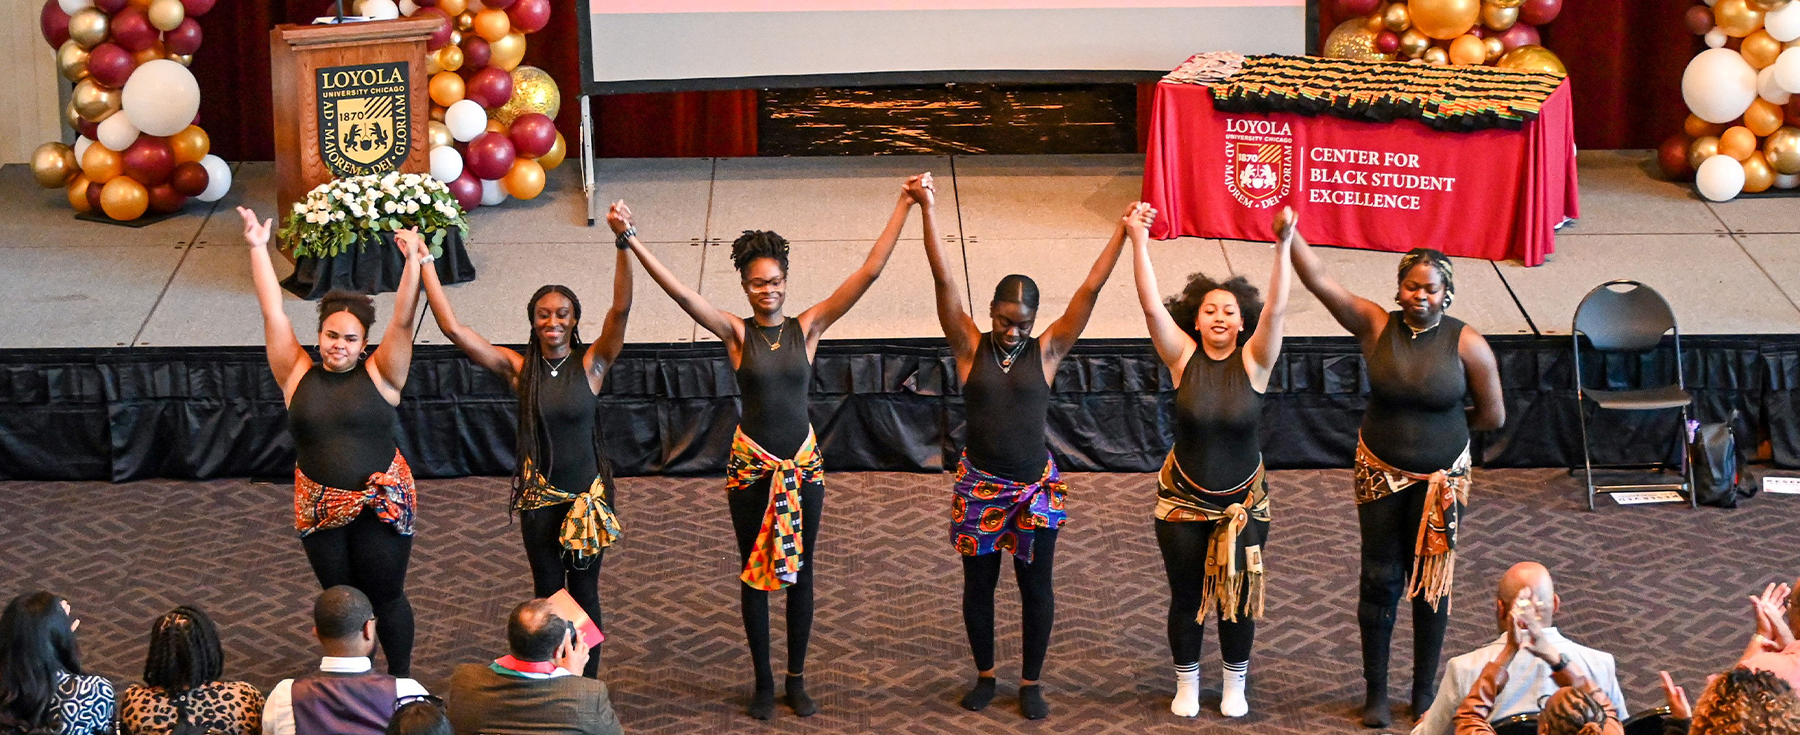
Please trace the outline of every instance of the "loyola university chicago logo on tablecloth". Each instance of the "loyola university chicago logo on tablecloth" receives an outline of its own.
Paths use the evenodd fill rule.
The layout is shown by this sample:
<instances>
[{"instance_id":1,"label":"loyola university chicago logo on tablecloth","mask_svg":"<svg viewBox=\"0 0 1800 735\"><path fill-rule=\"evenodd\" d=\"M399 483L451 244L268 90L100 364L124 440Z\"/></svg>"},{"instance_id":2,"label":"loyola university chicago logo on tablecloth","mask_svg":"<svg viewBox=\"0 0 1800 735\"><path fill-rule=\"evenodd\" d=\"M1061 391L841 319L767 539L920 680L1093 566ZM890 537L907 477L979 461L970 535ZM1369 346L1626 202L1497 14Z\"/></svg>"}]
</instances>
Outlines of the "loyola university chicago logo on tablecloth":
<instances>
[{"instance_id":1,"label":"loyola university chicago logo on tablecloth","mask_svg":"<svg viewBox=\"0 0 1800 735\"><path fill-rule=\"evenodd\" d=\"M317 96L321 158L334 176L341 177L384 173L398 168L411 150L410 96L407 62L382 63L321 68L317 70Z\"/></svg>"},{"instance_id":2,"label":"loyola university chicago logo on tablecloth","mask_svg":"<svg viewBox=\"0 0 1800 735\"><path fill-rule=\"evenodd\" d=\"M1249 208L1268 208L1286 199L1292 188L1293 146L1291 128L1288 124L1257 120L1226 118L1225 140L1227 165L1225 171L1227 188L1240 203Z\"/></svg>"}]
</instances>

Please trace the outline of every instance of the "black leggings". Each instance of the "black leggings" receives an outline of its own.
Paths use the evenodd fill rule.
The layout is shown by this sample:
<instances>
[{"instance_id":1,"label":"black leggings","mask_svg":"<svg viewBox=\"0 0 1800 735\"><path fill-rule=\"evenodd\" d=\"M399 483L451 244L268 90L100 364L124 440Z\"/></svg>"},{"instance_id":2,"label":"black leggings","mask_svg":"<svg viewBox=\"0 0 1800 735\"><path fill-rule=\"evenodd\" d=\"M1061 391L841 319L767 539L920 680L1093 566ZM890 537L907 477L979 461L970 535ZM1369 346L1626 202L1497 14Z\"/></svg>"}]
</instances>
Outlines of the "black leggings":
<instances>
[{"instance_id":1,"label":"black leggings","mask_svg":"<svg viewBox=\"0 0 1800 735\"><path fill-rule=\"evenodd\" d=\"M788 673L802 674L814 615L814 553L821 518L825 487L822 481L799 485L803 548L801 558L803 563L794 582L785 588L787 598L786 609ZM758 687L773 686L773 677L770 660L769 593L749 586L739 579L742 616ZM770 477L766 477L750 486L727 493L731 518L742 562L748 560L770 501Z\"/></svg>"},{"instance_id":2,"label":"black leggings","mask_svg":"<svg viewBox=\"0 0 1800 735\"><path fill-rule=\"evenodd\" d=\"M1176 522L1156 520L1156 534L1171 592L1167 623L1167 634L1174 663L1180 667L1199 662L1205 629L1200 621L1205 575L1205 565L1210 537L1217 523L1204 521ZM1240 615L1236 622L1218 620L1221 659L1228 663L1241 663L1249 660L1254 641L1255 623L1247 615ZM1258 524L1266 544L1268 523L1252 519L1251 523Z\"/></svg>"},{"instance_id":3,"label":"black leggings","mask_svg":"<svg viewBox=\"0 0 1800 735\"><path fill-rule=\"evenodd\" d=\"M1023 663L1020 676L1025 681L1038 681L1046 655L1054 620L1053 564L1057 529L1039 529L1034 532L1033 561L1029 564L1009 553L999 551L977 556L963 556L964 581L962 613L970 645L978 671L988 671L994 669L995 627L995 593L1000 574L1002 557L1011 557L1022 603L1022 635Z\"/></svg>"},{"instance_id":4,"label":"black leggings","mask_svg":"<svg viewBox=\"0 0 1800 735\"><path fill-rule=\"evenodd\" d=\"M404 590L413 538L397 532L392 525L382 520L373 508L365 508L351 523L341 527L317 531L300 538L307 558L322 588L344 585L355 587L366 595L372 604L380 646L386 658L390 676L409 676L414 634L414 614Z\"/></svg>"},{"instance_id":5,"label":"black leggings","mask_svg":"<svg viewBox=\"0 0 1800 735\"><path fill-rule=\"evenodd\" d=\"M1386 687L1392 631L1414 560L1414 548L1428 485L1419 481L1401 492L1357 506L1361 537L1361 573L1358 616L1363 652L1365 682L1373 686ZM1442 599L1436 612L1421 598L1412 601L1414 636L1414 692L1430 693L1437 684L1437 671L1449 615L1449 599Z\"/></svg>"},{"instance_id":6,"label":"black leggings","mask_svg":"<svg viewBox=\"0 0 1800 735\"><path fill-rule=\"evenodd\" d=\"M565 553L559 537L561 526L573 502L518 512L523 544L532 574L534 597L547 598L563 588L603 631L604 626L598 588L598 581L605 549L601 550L586 569L577 569ZM593 647L583 674L596 679L601 657L601 644Z\"/></svg>"}]
</instances>

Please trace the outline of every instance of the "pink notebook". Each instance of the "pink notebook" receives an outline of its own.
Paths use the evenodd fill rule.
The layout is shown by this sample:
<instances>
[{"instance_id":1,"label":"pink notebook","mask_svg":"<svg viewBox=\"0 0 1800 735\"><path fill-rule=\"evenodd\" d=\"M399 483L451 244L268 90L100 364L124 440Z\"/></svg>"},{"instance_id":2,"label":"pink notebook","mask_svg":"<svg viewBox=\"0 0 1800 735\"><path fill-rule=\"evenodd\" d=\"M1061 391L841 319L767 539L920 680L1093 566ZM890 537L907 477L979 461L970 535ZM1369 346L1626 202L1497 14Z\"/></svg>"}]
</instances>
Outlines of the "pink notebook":
<instances>
[{"instance_id":1,"label":"pink notebook","mask_svg":"<svg viewBox=\"0 0 1800 735\"><path fill-rule=\"evenodd\" d=\"M605 640L605 635L588 615L573 599L566 589L554 593L548 600L558 616L572 623L585 644L592 647Z\"/></svg>"}]
</instances>

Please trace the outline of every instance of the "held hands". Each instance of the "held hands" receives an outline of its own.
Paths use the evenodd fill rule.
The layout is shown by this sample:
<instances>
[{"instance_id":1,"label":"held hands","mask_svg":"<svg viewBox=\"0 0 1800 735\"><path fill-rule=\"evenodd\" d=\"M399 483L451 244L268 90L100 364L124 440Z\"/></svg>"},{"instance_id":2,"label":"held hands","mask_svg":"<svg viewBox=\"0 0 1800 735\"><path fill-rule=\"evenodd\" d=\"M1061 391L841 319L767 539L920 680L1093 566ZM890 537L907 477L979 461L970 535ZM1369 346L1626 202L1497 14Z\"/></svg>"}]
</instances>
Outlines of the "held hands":
<instances>
[{"instance_id":1,"label":"held hands","mask_svg":"<svg viewBox=\"0 0 1800 735\"><path fill-rule=\"evenodd\" d=\"M253 249L260 249L266 247L269 241L270 232L273 220L269 219L259 222L255 212L245 207L240 206L236 208L244 223L243 233L246 241Z\"/></svg>"},{"instance_id":2,"label":"held hands","mask_svg":"<svg viewBox=\"0 0 1800 735\"><path fill-rule=\"evenodd\" d=\"M1669 716L1674 719L1687 720L1692 720L1692 708L1683 688L1675 684L1668 671L1660 671L1660 675L1662 686L1670 711Z\"/></svg>"},{"instance_id":3,"label":"held hands","mask_svg":"<svg viewBox=\"0 0 1800 735\"><path fill-rule=\"evenodd\" d=\"M607 224L616 237L623 234L633 226L631 211L623 200L617 200L610 206L606 218Z\"/></svg>"},{"instance_id":4,"label":"held hands","mask_svg":"<svg viewBox=\"0 0 1800 735\"><path fill-rule=\"evenodd\" d=\"M1284 207L1276 213L1272 221L1271 227L1277 242L1283 244L1291 244L1296 231L1298 216L1291 207Z\"/></svg>"},{"instance_id":5,"label":"held hands","mask_svg":"<svg viewBox=\"0 0 1800 735\"><path fill-rule=\"evenodd\" d=\"M571 629L566 633L564 642L557 649L552 659L554 664L575 675L581 675L590 656L590 647Z\"/></svg>"},{"instance_id":6,"label":"held hands","mask_svg":"<svg viewBox=\"0 0 1800 735\"><path fill-rule=\"evenodd\" d=\"M911 204L916 204L926 209L932 209L935 204L935 191L933 177L928 171L908 178L902 188L901 199Z\"/></svg>"},{"instance_id":7,"label":"held hands","mask_svg":"<svg viewBox=\"0 0 1800 735\"><path fill-rule=\"evenodd\" d=\"M1143 202L1133 202L1121 218L1121 227L1137 242L1143 242L1148 236L1148 230L1153 224L1158 212L1148 204Z\"/></svg>"},{"instance_id":8,"label":"held hands","mask_svg":"<svg viewBox=\"0 0 1800 735\"><path fill-rule=\"evenodd\" d=\"M429 248L419 234L416 227L394 231L395 246L401 249L403 256L410 262L422 260L429 252Z\"/></svg>"}]
</instances>

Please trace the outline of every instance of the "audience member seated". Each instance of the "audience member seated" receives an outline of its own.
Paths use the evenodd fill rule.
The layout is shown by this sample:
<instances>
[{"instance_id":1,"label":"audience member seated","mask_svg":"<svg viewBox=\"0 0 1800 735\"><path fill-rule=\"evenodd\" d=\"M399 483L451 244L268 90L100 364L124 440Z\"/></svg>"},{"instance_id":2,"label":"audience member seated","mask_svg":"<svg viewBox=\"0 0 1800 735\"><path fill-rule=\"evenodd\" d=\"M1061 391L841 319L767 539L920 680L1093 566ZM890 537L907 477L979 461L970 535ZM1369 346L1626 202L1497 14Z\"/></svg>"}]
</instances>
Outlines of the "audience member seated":
<instances>
[{"instance_id":1,"label":"audience member seated","mask_svg":"<svg viewBox=\"0 0 1800 735\"><path fill-rule=\"evenodd\" d=\"M315 637L320 641L323 655L318 671L295 679L282 680L270 693L263 714L262 735L383 735L402 698L426 696L428 692L414 680L373 672L370 656L376 647L376 623L370 600L358 589L341 585L327 589L316 599L313 611Z\"/></svg>"},{"instance_id":2,"label":"audience member seated","mask_svg":"<svg viewBox=\"0 0 1800 735\"><path fill-rule=\"evenodd\" d=\"M255 735L260 732L264 697L254 686L243 682L222 682L223 654L217 630L211 618L196 608L180 606L153 622L143 676L144 684L128 687L119 701L119 735L169 735L176 732L204 732L216 735Z\"/></svg>"},{"instance_id":3,"label":"audience member seated","mask_svg":"<svg viewBox=\"0 0 1800 735\"><path fill-rule=\"evenodd\" d=\"M1514 628L1511 609L1521 590L1531 590L1534 600L1548 601L1548 607L1542 611L1543 634L1548 644L1582 665L1584 673L1594 685L1605 691L1618 710L1625 711L1624 699L1616 678L1614 657L1606 653L1581 646L1562 636L1552 624L1560 605L1549 570L1537 562L1524 562L1515 565L1501 577L1495 600L1495 621L1501 637L1486 646L1449 660L1437 691L1451 696L1439 696L1412 731L1412 735L1450 735L1455 730L1453 720L1464 695L1469 692L1485 667L1503 655L1509 645L1510 630ZM1541 704L1558 686L1553 680L1550 666L1532 656L1513 658L1507 668L1507 686L1498 690L1493 702L1491 716L1496 719L1537 712Z\"/></svg>"},{"instance_id":4,"label":"audience member seated","mask_svg":"<svg viewBox=\"0 0 1800 735\"><path fill-rule=\"evenodd\" d=\"M399 706L388 725L384 735L453 735L453 731L445 714L441 702L434 697L428 697L421 699L415 699Z\"/></svg>"},{"instance_id":5,"label":"audience member seated","mask_svg":"<svg viewBox=\"0 0 1800 735\"><path fill-rule=\"evenodd\" d=\"M1754 670L1739 666L1723 674L1714 676L1694 707L1689 735L1789 735L1800 732L1800 700L1796 699L1794 689L1781 677L1769 671Z\"/></svg>"},{"instance_id":6,"label":"audience member seated","mask_svg":"<svg viewBox=\"0 0 1800 735\"><path fill-rule=\"evenodd\" d=\"M112 685L104 677L82 674L76 637L79 624L66 600L44 590L15 596L0 615L0 733L24 733L56 735L110 735L113 730L115 695Z\"/></svg>"},{"instance_id":7,"label":"audience member seated","mask_svg":"<svg viewBox=\"0 0 1800 735\"><path fill-rule=\"evenodd\" d=\"M1559 687L1550 694L1537 718L1539 735L1623 735L1621 720L1608 694L1588 677L1584 665L1561 650L1564 640L1550 634L1545 619L1554 607L1553 598L1539 599L1530 584L1521 587L1512 607L1512 625L1499 655L1486 665L1457 710L1454 720L1455 735L1493 735L1494 729L1490 723L1497 695L1506 690L1515 656L1523 651L1548 668L1554 681Z\"/></svg>"},{"instance_id":8,"label":"audience member seated","mask_svg":"<svg viewBox=\"0 0 1800 735\"><path fill-rule=\"evenodd\" d=\"M623 732L610 704L607 687L599 681L581 676L590 652L569 623L555 614L548 600L538 599L519 604L509 616L507 634L510 654L488 664L467 664L457 667L451 679L447 714L456 735L539 735L558 732L576 735L619 735Z\"/></svg>"}]
</instances>

